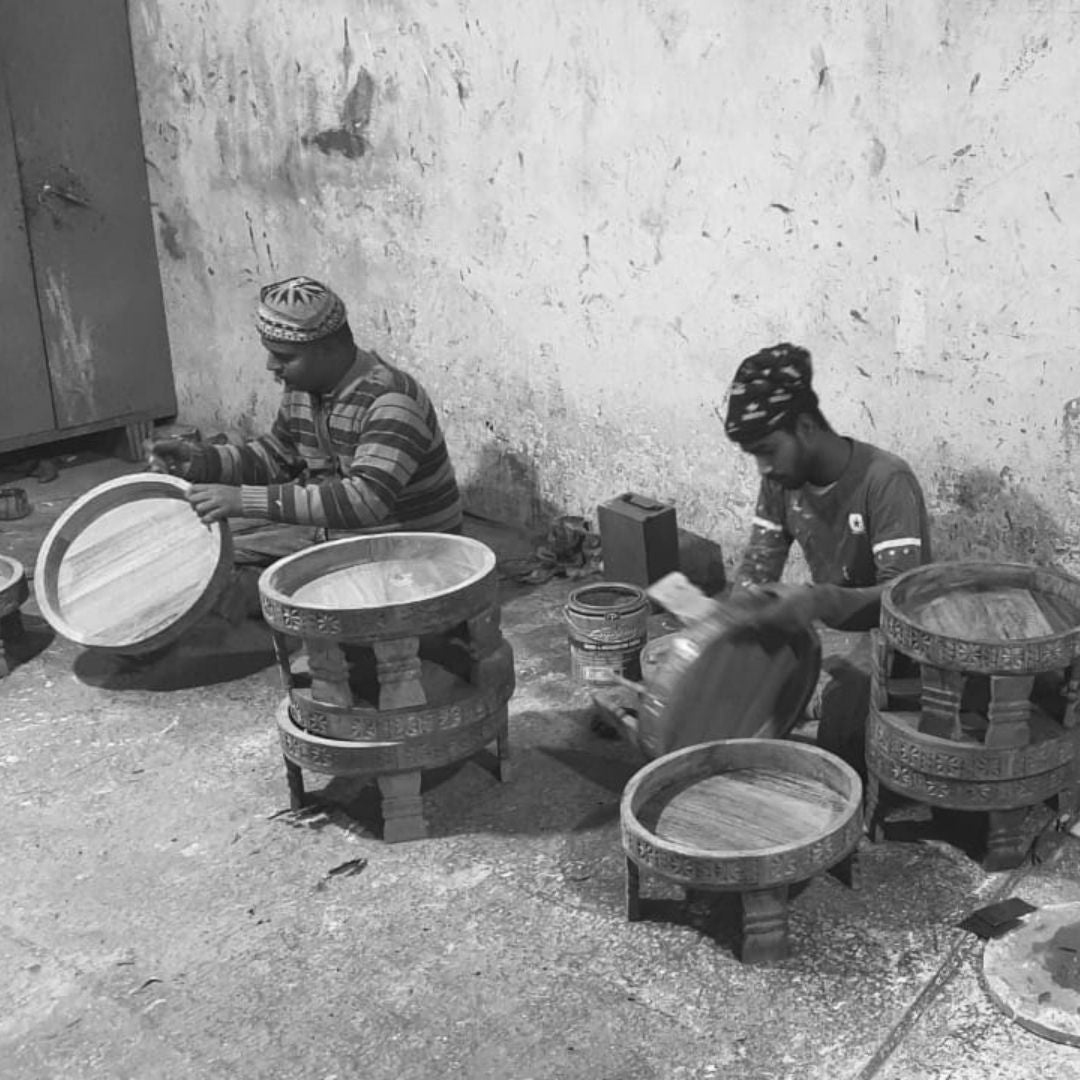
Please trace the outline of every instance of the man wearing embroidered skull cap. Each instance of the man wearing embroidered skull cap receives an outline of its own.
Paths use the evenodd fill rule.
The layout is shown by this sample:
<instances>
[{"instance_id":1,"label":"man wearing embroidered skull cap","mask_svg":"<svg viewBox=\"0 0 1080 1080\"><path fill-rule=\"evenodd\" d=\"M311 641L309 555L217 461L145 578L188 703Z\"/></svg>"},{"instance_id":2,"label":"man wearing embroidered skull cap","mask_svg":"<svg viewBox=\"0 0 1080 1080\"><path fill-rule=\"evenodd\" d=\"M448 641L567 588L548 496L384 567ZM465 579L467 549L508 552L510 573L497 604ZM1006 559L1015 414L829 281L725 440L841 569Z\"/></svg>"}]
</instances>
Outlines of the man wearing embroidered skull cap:
<instances>
[{"instance_id":1,"label":"man wearing embroidered skull cap","mask_svg":"<svg viewBox=\"0 0 1080 1080\"><path fill-rule=\"evenodd\" d=\"M758 622L790 631L818 620L835 630L864 631L878 626L881 594L887 582L905 570L931 561L929 526L922 489L910 467L898 456L835 432L823 416L812 383L811 355L805 349L785 343L758 352L741 362L731 387L725 429L730 439L756 459L761 479L750 539L734 579L734 588L757 593L762 599ZM864 636L848 658L826 658L824 678L810 710L820 720L819 741L862 769L865 718L869 700L869 643ZM792 542L797 542L805 557L813 584L800 586L779 584Z\"/></svg>"},{"instance_id":2,"label":"man wearing embroidered skull cap","mask_svg":"<svg viewBox=\"0 0 1080 1080\"><path fill-rule=\"evenodd\" d=\"M232 521L235 566L254 570L246 587L249 611L255 610L257 569L328 538L359 533L391 531L461 531L462 509L455 476L435 410L422 386L410 375L355 345L342 299L325 285L308 277L293 277L261 288L255 322L267 355L267 369L284 385L284 397L269 433L238 446L198 444L175 440L153 442L149 447L151 467L192 480L189 501L204 522Z\"/></svg>"}]
</instances>

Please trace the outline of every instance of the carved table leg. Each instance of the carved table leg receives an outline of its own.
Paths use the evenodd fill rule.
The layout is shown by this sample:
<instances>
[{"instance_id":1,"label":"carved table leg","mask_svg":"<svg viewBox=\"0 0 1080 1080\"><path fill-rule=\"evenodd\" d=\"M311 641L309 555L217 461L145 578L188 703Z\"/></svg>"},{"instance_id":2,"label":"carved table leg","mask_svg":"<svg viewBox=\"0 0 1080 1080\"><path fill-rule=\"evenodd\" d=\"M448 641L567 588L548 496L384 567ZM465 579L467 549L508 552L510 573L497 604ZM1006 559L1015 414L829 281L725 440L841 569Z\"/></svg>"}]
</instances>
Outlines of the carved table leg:
<instances>
[{"instance_id":1,"label":"carved table leg","mask_svg":"<svg viewBox=\"0 0 1080 1080\"><path fill-rule=\"evenodd\" d=\"M865 787L864 810L864 830L866 834L873 843L880 843L884 841L884 818L882 792L879 780L873 773L869 773Z\"/></svg>"},{"instance_id":2,"label":"carved table leg","mask_svg":"<svg viewBox=\"0 0 1080 1080\"><path fill-rule=\"evenodd\" d=\"M306 795L301 767L287 758L284 758L290 798L290 808L294 811L301 809L306 805Z\"/></svg>"},{"instance_id":3,"label":"carved table leg","mask_svg":"<svg viewBox=\"0 0 1080 1080\"><path fill-rule=\"evenodd\" d=\"M641 918L640 901L640 870L636 863L627 856L626 861L626 911L628 921L637 921Z\"/></svg>"},{"instance_id":4,"label":"carved table leg","mask_svg":"<svg viewBox=\"0 0 1080 1080\"><path fill-rule=\"evenodd\" d=\"M959 740L962 734L959 716L965 678L961 672L938 668L928 664L921 664L922 684L921 702L922 708L918 728L920 732L940 737Z\"/></svg>"},{"instance_id":5,"label":"carved table leg","mask_svg":"<svg viewBox=\"0 0 1080 1080\"><path fill-rule=\"evenodd\" d=\"M989 872L1016 868L1024 862L1030 846L1029 839L1026 835L1023 827L1027 816L1027 807L1007 810L995 810L988 813L989 823L987 847L987 853L983 863L984 869Z\"/></svg>"},{"instance_id":6,"label":"carved table leg","mask_svg":"<svg viewBox=\"0 0 1080 1080\"><path fill-rule=\"evenodd\" d=\"M318 638L305 639L311 678L312 698L330 704L347 707L353 705L353 697L349 682L349 668L340 644L333 640Z\"/></svg>"},{"instance_id":7,"label":"carved table leg","mask_svg":"<svg viewBox=\"0 0 1080 1080\"><path fill-rule=\"evenodd\" d=\"M742 925L743 936L740 958L746 964L770 963L782 960L788 955L788 938L787 885L741 893L743 910Z\"/></svg>"},{"instance_id":8,"label":"carved table leg","mask_svg":"<svg viewBox=\"0 0 1080 1080\"><path fill-rule=\"evenodd\" d=\"M500 714L500 724L496 740L497 758L498 762L497 771L498 778L501 783L506 783L510 781L512 774L508 727L508 708L504 706Z\"/></svg>"},{"instance_id":9,"label":"carved table leg","mask_svg":"<svg viewBox=\"0 0 1080 1080\"><path fill-rule=\"evenodd\" d=\"M376 779L380 791L384 828L383 839L389 843L421 839L428 835L420 792L421 782L421 771L380 776Z\"/></svg>"},{"instance_id":10,"label":"carved table leg","mask_svg":"<svg viewBox=\"0 0 1080 1080\"><path fill-rule=\"evenodd\" d=\"M9 649L13 643L22 639L24 632L20 611L16 609L0 617L0 678L6 676L14 665Z\"/></svg>"},{"instance_id":11,"label":"carved table leg","mask_svg":"<svg viewBox=\"0 0 1080 1080\"><path fill-rule=\"evenodd\" d=\"M849 888L856 888L858 881L858 856L856 851L852 853L827 870L828 874L833 877L843 885Z\"/></svg>"},{"instance_id":12,"label":"carved table leg","mask_svg":"<svg viewBox=\"0 0 1080 1080\"><path fill-rule=\"evenodd\" d=\"M1029 722L1031 711L1031 695L1034 684L1034 676L990 676L990 700L988 708L988 726L984 742L988 748L1008 749L1026 747L1030 742Z\"/></svg>"},{"instance_id":13,"label":"carved table leg","mask_svg":"<svg viewBox=\"0 0 1080 1080\"><path fill-rule=\"evenodd\" d=\"M420 680L422 667L418 653L419 637L408 637L377 642L372 646L376 661L379 686L379 696L378 707L380 711L426 705L427 699Z\"/></svg>"},{"instance_id":14,"label":"carved table leg","mask_svg":"<svg viewBox=\"0 0 1080 1080\"><path fill-rule=\"evenodd\" d=\"M285 692L288 693L293 687L294 683L288 649L288 644L286 635L274 629L272 637L275 659L277 663Z\"/></svg>"}]
</instances>

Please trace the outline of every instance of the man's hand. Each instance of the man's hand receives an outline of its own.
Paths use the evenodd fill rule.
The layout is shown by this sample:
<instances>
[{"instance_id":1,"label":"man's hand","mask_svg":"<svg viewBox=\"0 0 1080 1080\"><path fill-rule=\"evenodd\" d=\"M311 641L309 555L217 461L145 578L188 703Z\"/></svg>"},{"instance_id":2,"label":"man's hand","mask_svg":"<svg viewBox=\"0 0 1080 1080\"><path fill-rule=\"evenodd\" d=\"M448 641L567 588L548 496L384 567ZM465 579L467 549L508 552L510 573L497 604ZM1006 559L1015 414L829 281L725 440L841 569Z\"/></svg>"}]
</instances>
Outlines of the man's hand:
<instances>
[{"instance_id":1,"label":"man's hand","mask_svg":"<svg viewBox=\"0 0 1080 1080\"><path fill-rule=\"evenodd\" d=\"M775 583L746 589L758 602L748 621L758 628L790 634L795 633L809 626L819 615L818 598L812 586Z\"/></svg>"},{"instance_id":2,"label":"man's hand","mask_svg":"<svg viewBox=\"0 0 1080 1080\"><path fill-rule=\"evenodd\" d=\"M208 524L242 515L241 491L239 487L221 484L193 484L188 494L188 500L204 523Z\"/></svg>"},{"instance_id":3,"label":"man's hand","mask_svg":"<svg viewBox=\"0 0 1080 1080\"><path fill-rule=\"evenodd\" d=\"M182 440L145 440L142 447L147 458L149 472L164 473L184 477L194 454L193 446L190 442Z\"/></svg>"}]
</instances>

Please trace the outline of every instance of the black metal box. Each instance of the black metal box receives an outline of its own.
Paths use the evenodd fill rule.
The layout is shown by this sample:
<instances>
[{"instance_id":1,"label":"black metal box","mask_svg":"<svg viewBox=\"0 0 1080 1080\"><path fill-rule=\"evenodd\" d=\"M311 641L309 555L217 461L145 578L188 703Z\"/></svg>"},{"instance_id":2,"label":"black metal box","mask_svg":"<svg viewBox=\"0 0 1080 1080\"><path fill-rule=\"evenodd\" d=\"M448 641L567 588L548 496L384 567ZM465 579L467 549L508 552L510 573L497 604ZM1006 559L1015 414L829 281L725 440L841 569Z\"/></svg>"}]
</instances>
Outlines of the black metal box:
<instances>
[{"instance_id":1,"label":"black metal box","mask_svg":"<svg viewBox=\"0 0 1080 1080\"><path fill-rule=\"evenodd\" d=\"M605 578L611 581L625 582L645 587L667 574L679 569L679 549L675 507L634 493L626 493L597 507L598 522Z\"/></svg>"}]
</instances>

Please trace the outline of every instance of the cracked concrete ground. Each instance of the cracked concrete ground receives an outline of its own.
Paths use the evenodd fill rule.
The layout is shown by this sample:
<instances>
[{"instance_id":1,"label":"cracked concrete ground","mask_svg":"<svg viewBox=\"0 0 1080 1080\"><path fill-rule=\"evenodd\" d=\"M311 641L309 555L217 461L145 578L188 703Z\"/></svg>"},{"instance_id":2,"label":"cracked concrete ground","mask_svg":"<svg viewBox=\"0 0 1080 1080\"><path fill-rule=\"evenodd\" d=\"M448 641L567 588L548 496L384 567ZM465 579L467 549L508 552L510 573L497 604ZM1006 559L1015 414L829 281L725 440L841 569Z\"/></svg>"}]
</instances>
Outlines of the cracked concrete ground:
<instances>
[{"instance_id":1,"label":"cracked concrete ground","mask_svg":"<svg viewBox=\"0 0 1080 1080\"><path fill-rule=\"evenodd\" d=\"M626 922L617 806L622 787L641 763L632 747L591 734L587 699L571 685L562 608L572 584L559 579L534 589L504 584L504 629L515 650L519 688L511 704L512 782L499 785L490 752L425 776L424 801L432 836L416 843L383 845L374 790L358 781L311 779L322 806L291 814L273 720L282 693L265 629L255 621L234 629L208 618L153 664L137 665L89 653L51 635L31 602L24 608L29 637L22 661L0 686L0 871L5 888L0 928L0 1073L12 1080L35 1078L313 1078L422 1078L644 1080L648 1078L1017 1080L1070 1080L1080 1074L1080 1051L1037 1038L998 1013L979 984L980 942L955 926L971 909L1012 894L1038 905L1076 899L1080 843L1066 833L1044 833L1037 863L991 875L924 821L897 822L888 841L861 851L861 883L852 891L823 875L791 902L792 956L774 968L748 968L737 961L732 905L686 906L675 891L645 876L646 921ZM65 469L53 484L25 483L36 511L23 521L1 523L0 551L31 565L48 525L80 492L133 466L102 458ZM519 536L474 522L468 530L509 558L529 551Z\"/></svg>"}]
</instances>

